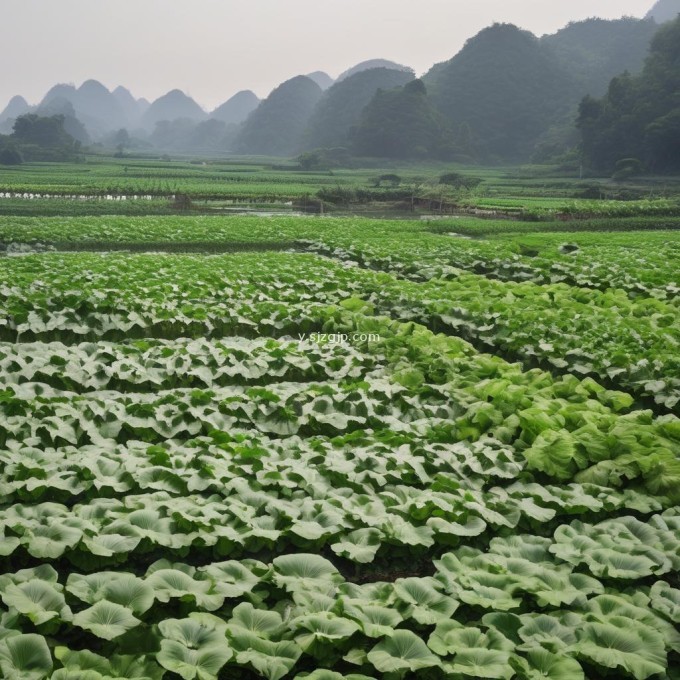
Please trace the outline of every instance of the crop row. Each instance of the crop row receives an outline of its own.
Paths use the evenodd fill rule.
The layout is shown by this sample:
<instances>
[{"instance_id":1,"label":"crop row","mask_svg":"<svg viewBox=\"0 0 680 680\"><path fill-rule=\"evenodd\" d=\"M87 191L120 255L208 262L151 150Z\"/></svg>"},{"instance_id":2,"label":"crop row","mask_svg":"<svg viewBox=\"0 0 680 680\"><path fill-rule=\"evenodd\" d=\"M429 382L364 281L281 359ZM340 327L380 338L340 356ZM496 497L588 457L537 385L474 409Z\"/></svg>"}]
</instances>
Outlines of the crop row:
<instances>
[{"instance_id":1,"label":"crop row","mask_svg":"<svg viewBox=\"0 0 680 680\"><path fill-rule=\"evenodd\" d=\"M270 338L248 339L236 337L219 340L198 339L156 340L140 340L117 344L102 341L72 345L60 343L0 343L0 369L5 386L29 383L40 383L57 389L78 392L105 390L124 391L152 391L177 388L207 388L231 385L263 385L279 380L295 382L338 381L360 377L379 363L378 358L367 354L361 354L349 344L323 344L297 340L275 340Z\"/></svg>"},{"instance_id":2,"label":"crop row","mask_svg":"<svg viewBox=\"0 0 680 680\"><path fill-rule=\"evenodd\" d=\"M117 561L134 552L138 557L160 547L175 553L191 547L195 555L239 556L297 548L317 551L325 547L351 561L364 564L399 548L408 548L411 559L431 554L441 548L508 529L545 530L574 515L617 514L626 509L645 514L662 509L665 501L631 490L620 492L595 484L540 484L512 481L522 476L530 480L528 461L511 447L489 437L475 443L434 443L412 429L399 435L383 433L378 438L362 433L340 440L292 438L277 442L258 437L220 433L186 442L152 446L138 441L124 445L44 448L14 445L0 455L4 467L0 482L4 498L13 504L0 509L0 526L4 533L2 555L9 555L21 546L31 557L56 559L67 553L74 563L91 564L88 554Z\"/></svg>"},{"instance_id":3,"label":"crop row","mask_svg":"<svg viewBox=\"0 0 680 680\"><path fill-rule=\"evenodd\" d=\"M321 219L293 217L260 218L248 217L161 217L127 218L110 216L101 218L76 218L44 219L6 218L0 228L0 243L44 243L60 245L129 244L200 244L208 250L232 243L293 242L298 240L315 250L416 280L452 277L461 269L501 280L534 282L540 284L564 282L575 286L601 289L620 288L633 297L649 296L668 300L677 299L678 293L675 262L678 257L678 238L673 231L626 234L617 238L600 234L546 234L513 238L461 239L446 233L432 233L431 229L466 232L467 226L474 227L475 220L459 220L447 226L418 222L357 219Z\"/></svg>"},{"instance_id":4,"label":"crop row","mask_svg":"<svg viewBox=\"0 0 680 680\"><path fill-rule=\"evenodd\" d=\"M628 234L613 244L610 236L559 234L477 240L409 231L389 236L369 231L359 234L338 232L304 242L310 250L345 261L354 262L366 268L381 270L415 281L456 278L463 270L503 281L530 282L540 284L566 283L572 286L602 290L621 289L634 299L648 297L671 301L677 305L679 289L675 264L680 256L680 241L673 232L655 232L651 234Z\"/></svg>"},{"instance_id":5,"label":"crop row","mask_svg":"<svg viewBox=\"0 0 680 680\"><path fill-rule=\"evenodd\" d=\"M239 335L292 335L320 330L327 306L359 297L370 299L378 309L402 320L414 320L456 333L495 351L502 351L529 362L536 360L547 366L591 376L673 410L680 396L677 349L680 344L676 307L650 298L633 301L621 291L601 292L558 284L545 286L499 282L475 275L461 275L452 281L433 280L421 283L395 280L394 276L349 268L312 255L266 254L232 257L89 255L28 256L5 261L0 272L0 298L7 312L0 320L0 337L8 341L54 340L75 341L153 336L163 338Z\"/></svg>"},{"instance_id":6,"label":"crop row","mask_svg":"<svg viewBox=\"0 0 680 680\"><path fill-rule=\"evenodd\" d=\"M463 337L486 349L515 356L530 364L535 361L558 370L590 377L650 400L670 410L676 409L680 399L680 334L677 309L660 301L650 299L631 301L623 292L576 289L562 284L539 286L529 283L503 283L472 275L462 275L452 281L434 280L419 284L402 281L391 283L386 280L368 299L375 303L377 310L403 320L413 320Z\"/></svg>"},{"instance_id":7,"label":"crop row","mask_svg":"<svg viewBox=\"0 0 680 680\"><path fill-rule=\"evenodd\" d=\"M456 441L490 436L513 445L526 457L533 469L565 481L579 473L585 481L612 483L624 471L629 479L641 477L655 490L666 494L675 482L674 457L677 453L677 420L670 416L653 420L649 412L634 411L625 415L616 415L632 406L630 396L605 390L592 380L579 381L572 376L556 379L540 371L523 372L519 367L475 352L461 340L437 338L426 330L328 307L326 324L341 331L378 339L364 341L364 350L385 358L382 367L335 384L313 383L270 383L266 388L233 386L204 390L176 389L159 392L66 392L38 382L18 383L5 391L0 406L4 417L0 430L5 445L48 446L122 443L138 439L158 445L169 439L187 439L216 430L245 429L280 437L301 434L335 435L365 429L403 431L420 421L426 428L446 424L441 434Z\"/></svg>"},{"instance_id":8,"label":"crop row","mask_svg":"<svg viewBox=\"0 0 680 680\"><path fill-rule=\"evenodd\" d=\"M155 562L142 574L121 571L70 574L66 580L47 564L0 576L1 597L7 610L0 623L0 665L7 678L66 679L69 673L91 669L95 680L112 673L127 649L136 644L134 663L128 678L162 677L166 669L190 679L214 680L222 668L250 668L269 680L278 680L290 672L329 666L365 673L416 673L429 677L427 669L436 669L445 676L480 678L585 677L581 664L604 671L610 668L640 680L666 673L668 653L680 653L680 636L673 624L680 621L680 592L658 576L680 566L668 551L678 547L679 516L670 510L644 524L629 516L592 525L577 522L559 529L551 539L522 534L493 540L487 553L464 547L445 554L435 562L435 575L359 585L347 581L331 562L317 555L301 553L278 556L269 565L255 560L217 562L196 567L163 559ZM58 671L44 636L29 632L35 625L67 641L85 633L108 643L108 658L62 646L54 650ZM631 595L610 586L638 578L641 573L652 575L650 584ZM157 615L171 603L182 603L174 617ZM315 670L311 678L340 678L348 675Z\"/></svg>"}]
</instances>

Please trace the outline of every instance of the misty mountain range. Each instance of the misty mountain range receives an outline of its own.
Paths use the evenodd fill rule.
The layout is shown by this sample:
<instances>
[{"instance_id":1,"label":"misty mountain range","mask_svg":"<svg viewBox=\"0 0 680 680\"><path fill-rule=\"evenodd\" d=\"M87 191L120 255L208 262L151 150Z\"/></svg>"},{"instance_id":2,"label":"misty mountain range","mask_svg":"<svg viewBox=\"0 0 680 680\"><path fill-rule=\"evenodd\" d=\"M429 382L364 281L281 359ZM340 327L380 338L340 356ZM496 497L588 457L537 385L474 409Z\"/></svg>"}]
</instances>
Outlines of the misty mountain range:
<instances>
[{"instance_id":1,"label":"misty mountain range","mask_svg":"<svg viewBox=\"0 0 680 680\"><path fill-rule=\"evenodd\" d=\"M566 139L573 131L573 122L578 104L585 95L603 96L611 79L625 71L635 74L641 71L651 39L661 23L675 18L680 11L680 0L659 0L643 20L628 18L613 21L593 19L570 24L554 34L540 38L509 24L489 26L474 37L449 61L434 65L422 78L427 104L416 108L429 118L437 116L436 126L450 131L451 144L474 146L478 157L496 160L521 159L539 146ZM152 102L134 97L124 86L110 91L95 79L78 86L55 84L37 106L30 106L23 97L14 96L0 115L0 133L10 133L14 119L25 114L64 115L66 131L84 144L94 141L109 143L120 129L156 148L181 152L228 152L288 156L310 149L349 146L376 93L404 86L416 78L411 68L378 58L351 67L335 80L322 71L294 77L278 86L262 101L250 90L240 91L209 113L181 90L173 90Z\"/></svg>"}]
</instances>

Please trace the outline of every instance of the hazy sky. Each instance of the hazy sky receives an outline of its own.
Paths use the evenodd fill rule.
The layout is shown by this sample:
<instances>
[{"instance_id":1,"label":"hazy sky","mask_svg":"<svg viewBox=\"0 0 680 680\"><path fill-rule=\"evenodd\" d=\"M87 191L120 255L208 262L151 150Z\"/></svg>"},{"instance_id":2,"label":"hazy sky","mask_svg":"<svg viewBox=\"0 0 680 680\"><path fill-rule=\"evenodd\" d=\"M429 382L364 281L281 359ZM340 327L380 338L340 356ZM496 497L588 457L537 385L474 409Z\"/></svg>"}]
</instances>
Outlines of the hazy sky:
<instances>
[{"instance_id":1,"label":"hazy sky","mask_svg":"<svg viewBox=\"0 0 680 680\"><path fill-rule=\"evenodd\" d=\"M286 78L320 69L334 77L347 68L368 58L387 58L413 67L419 75L437 62L451 58L468 38L495 21L514 23L539 35L556 31L570 21L591 17L616 18L626 15L642 17L655 2L649 0L0 0L0 16L3 24L0 57L3 68L0 83L0 111L12 95L21 94L35 104L56 81L78 84L91 77L111 88L122 83L136 95L153 99L176 87L185 91L205 107L212 108L240 89L252 89L262 98Z\"/></svg>"}]
</instances>

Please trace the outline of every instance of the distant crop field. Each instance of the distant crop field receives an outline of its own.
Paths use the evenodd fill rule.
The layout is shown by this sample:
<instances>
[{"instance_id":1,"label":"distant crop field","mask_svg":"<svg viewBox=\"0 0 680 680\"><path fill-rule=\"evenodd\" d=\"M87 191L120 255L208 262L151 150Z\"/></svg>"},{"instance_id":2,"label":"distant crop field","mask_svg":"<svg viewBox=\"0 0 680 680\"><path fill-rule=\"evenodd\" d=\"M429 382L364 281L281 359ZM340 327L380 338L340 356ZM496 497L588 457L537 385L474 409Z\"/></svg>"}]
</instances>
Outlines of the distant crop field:
<instances>
[{"instance_id":1,"label":"distant crop field","mask_svg":"<svg viewBox=\"0 0 680 680\"><path fill-rule=\"evenodd\" d=\"M171 201L180 194L193 202L184 208L202 212L223 208L226 202L266 204L293 202L300 206L323 204L326 211L346 211L378 204L377 210L432 212L480 212L528 220L642 217L680 217L680 185L673 179L647 180L623 184L605 178L580 180L551 173L549 168L493 168L461 166L440 163L414 164L399 167L319 168L304 169L296 162L254 157L204 161L119 158L87 156L85 163L28 163L15 167L5 167L0 175L0 215L41 214L155 214L172 212ZM103 205L91 199L103 199Z\"/></svg>"}]
</instances>

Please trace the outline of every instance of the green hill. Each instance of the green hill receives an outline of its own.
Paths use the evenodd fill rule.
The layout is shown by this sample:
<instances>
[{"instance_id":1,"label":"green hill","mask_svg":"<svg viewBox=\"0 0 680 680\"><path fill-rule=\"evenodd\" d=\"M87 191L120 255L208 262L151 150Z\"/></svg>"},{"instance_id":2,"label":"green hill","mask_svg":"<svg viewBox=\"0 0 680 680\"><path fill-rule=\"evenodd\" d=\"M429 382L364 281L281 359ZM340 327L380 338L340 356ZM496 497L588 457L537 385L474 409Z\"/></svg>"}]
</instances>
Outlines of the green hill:
<instances>
[{"instance_id":1,"label":"green hill","mask_svg":"<svg viewBox=\"0 0 680 680\"><path fill-rule=\"evenodd\" d=\"M421 80L413 80L404 86L387 91L379 90L364 110L353 136L354 150L358 155L388 158L448 158L454 153L453 144L442 117L436 110L427 96L426 88Z\"/></svg>"},{"instance_id":2,"label":"green hill","mask_svg":"<svg viewBox=\"0 0 680 680\"><path fill-rule=\"evenodd\" d=\"M280 85L253 111L245 122L234 144L234 151L241 153L280 156L290 156L301 150L302 144L301 138L316 104L322 95L322 91L318 84L306 76L297 76Z\"/></svg>"},{"instance_id":3,"label":"green hill","mask_svg":"<svg viewBox=\"0 0 680 680\"><path fill-rule=\"evenodd\" d=\"M304 148L315 148L344 146L349 143L350 130L358 123L363 110L379 89L390 89L404 85L414 78L411 73L387 68L374 68L359 72L333 85L323 96L315 108L304 136Z\"/></svg>"},{"instance_id":4,"label":"green hill","mask_svg":"<svg viewBox=\"0 0 680 680\"><path fill-rule=\"evenodd\" d=\"M435 105L455 131L462 126L468 127L484 161L525 161L529 156L537 139L565 110L576 97L576 81L551 50L542 44L533 34L508 24L495 24L468 41L462 50L449 61L435 66L423 79Z\"/></svg>"}]
</instances>

